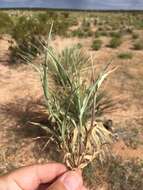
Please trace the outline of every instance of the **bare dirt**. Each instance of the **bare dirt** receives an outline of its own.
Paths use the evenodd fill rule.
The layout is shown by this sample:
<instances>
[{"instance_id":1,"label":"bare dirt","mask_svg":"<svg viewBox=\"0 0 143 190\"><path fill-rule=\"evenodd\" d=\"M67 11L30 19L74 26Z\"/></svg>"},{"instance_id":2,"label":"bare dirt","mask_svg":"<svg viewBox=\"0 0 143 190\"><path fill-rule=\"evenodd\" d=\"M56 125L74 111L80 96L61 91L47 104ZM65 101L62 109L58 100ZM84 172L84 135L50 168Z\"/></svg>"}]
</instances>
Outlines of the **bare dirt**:
<instances>
[{"instance_id":1,"label":"bare dirt","mask_svg":"<svg viewBox=\"0 0 143 190\"><path fill-rule=\"evenodd\" d=\"M8 171L23 165L28 165L37 162L41 162L46 159L48 159L47 154L50 152L41 152L41 147L37 142L41 141L37 133L28 127L25 129L22 124L29 115L25 115L28 107L38 101L42 95L42 92L39 78L36 72L28 65L12 66L9 59L9 49L10 43L8 37L0 38L0 121L1 125L0 130L0 174ZM69 39L57 37L54 42L55 46L60 50L65 47L74 44L79 43L83 44L85 50L87 50L95 56L95 63L98 69L112 60L114 65L119 66L118 70L105 82L105 88L111 97L116 100L116 109L109 113L105 114L105 118L113 120L113 124L116 131L119 132L119 141L113 146L113 152L123 157L124 159L137 158L143 159L143 143L142 136L143 128L142 130L143 122L143 79L143 51L138 51L128 50L133 52L133 58L130 60L122 60L117 57L118 53L127 51L131 46L131 41L129 37L119 48L114 50L106 47L107 39L103 39L105 44L103 48L96 52L90 49L92 39L90 38L78 40L77 38ZM124 139L135 141L139 141L136 148L133 148L124 141ZM137 129L137 134L129 137L129 132L135 129Z\"/></svg>"}]
</instances>

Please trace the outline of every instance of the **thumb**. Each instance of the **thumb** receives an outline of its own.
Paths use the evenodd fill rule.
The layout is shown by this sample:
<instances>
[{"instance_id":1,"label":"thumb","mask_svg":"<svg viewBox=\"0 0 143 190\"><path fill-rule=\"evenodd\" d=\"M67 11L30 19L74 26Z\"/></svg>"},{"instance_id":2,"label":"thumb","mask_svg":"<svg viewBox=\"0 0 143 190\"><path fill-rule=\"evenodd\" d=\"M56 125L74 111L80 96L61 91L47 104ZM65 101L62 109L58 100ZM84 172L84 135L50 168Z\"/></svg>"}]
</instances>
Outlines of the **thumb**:
<instances>
[{"instance_id":1,"label":"thumb","mask_svg":"<svg viewBox=\"0 0 143 190\"><path fill-rule=\"evenodd\" d=\"M81 174L82 173L78 170L74 171L71 171L67 172L64 174L53 183L48 189L49 190L77 190L82 188L83 182Z\"/></svg>"}]
</instances>

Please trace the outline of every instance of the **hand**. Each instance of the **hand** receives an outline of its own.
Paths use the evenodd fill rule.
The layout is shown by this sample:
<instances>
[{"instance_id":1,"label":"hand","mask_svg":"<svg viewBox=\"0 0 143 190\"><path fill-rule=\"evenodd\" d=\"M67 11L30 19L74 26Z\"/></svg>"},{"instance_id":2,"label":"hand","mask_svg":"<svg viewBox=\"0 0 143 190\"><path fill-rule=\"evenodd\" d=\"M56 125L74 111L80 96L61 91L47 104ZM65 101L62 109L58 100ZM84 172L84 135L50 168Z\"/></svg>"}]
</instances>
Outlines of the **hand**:
<instances>
[{"instance_id":1,"label":"hand","mask_svg":"<svg viewBox=\"0 0 143 190\"><path fill-rule=\"evenodd\" d=\"M83 185L83 181L81 176L81 172L79 170L73 171L67 171L66 167L64 165L56 163L48 163L50 164L40 165L35 165L27 167L24 167L13 172L0 178L0 190L85 190L85 188Z\"/></svg>"}]
</instances>

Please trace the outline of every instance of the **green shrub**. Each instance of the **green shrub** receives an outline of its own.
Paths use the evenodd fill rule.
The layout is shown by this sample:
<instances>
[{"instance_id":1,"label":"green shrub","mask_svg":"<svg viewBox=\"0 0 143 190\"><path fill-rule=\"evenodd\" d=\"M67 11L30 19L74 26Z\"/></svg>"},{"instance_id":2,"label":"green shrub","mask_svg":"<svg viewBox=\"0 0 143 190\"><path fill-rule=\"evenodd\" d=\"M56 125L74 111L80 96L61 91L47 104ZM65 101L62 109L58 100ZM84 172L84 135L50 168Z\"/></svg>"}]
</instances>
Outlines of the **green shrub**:
<instances>
[{"instance_id":1,"label":"green shrub","mask_svg":"<svg viewBox=\"0 0 143 190\"><path fill-rule=\"evenodd\" d=\"M134 26L138 29L143 29L143 21L141 17L139 18L140 19L136 18L136 23L135 21Z\"/></svg>"},{"instance_id":2,"label":"green shrub","mask_svg":"<svg viewBox=\"0 0 143 190\"><path fill-rule=\"evenodd\" d=\"M84 37L85 33L79 28L77 29L73 31L72 30L72 35L73 37L77 37L81 38Z\"/></svg>"},{"instance_id":3,"label":"green shrub","mask_svg":"<svg viewBox=\"0 0 143 190\"><path fill-rule=\"evenodd\" d=\"M54 25L52 33L53 33L53 37L55 35L65 36L67 35L67 31L70 25L70 22L68 22L69 17L68 14L51 12L45 12L43 13L34 13L31 15L25 15L21 16L18 18L14 28L12 31L12 36L16 42L16 47L12 47L11 50L11 59L13 63L19 62L18 59L20 59L20 53L23 52L33 54L31 55L36 56L39 52L37 48L38 46L39 50L41 48L41 44L40 40L47 37L48 33L50 29L51 23L54 19Z\"/></svg>"},{"instance_id":4,"label":"green shrub","mask_svg":"<svg viewBox=\"0 0 143 190\"><path fill-rule=\"evenodd\" d=\"M122 52L124 53L120 53L118 56L118 58L123 59L132 59L133 55L131 52Z\"/></svg>"},{"instance_id":5,"label":"green shrub","mask_svg":"<svg viewBox=\"0 0 143 190\"><path fill-rule=\"evenodd\" d=\"M133 45L133 49L136 50L143 50L143 40L140 40L136 41Z\"/></svg>"},{"instance_id":6,"label":"green shrub","mask_svg":"<svg viewBox=\"0 0 143 190\"><path fill-rule=\"evenodd\" d=\"M92 46L91 46L93 50L99 50L102 46L102 41L99 39L95 39L92 44Z\"/></svg>"},{"instance_id":7,"label":"green shrub","mask_svg":"<svg viewBox=\"0 0 143 190\"><path fill-rule=\"evenodd\" d=\"M106 31L101 31L97 30L95 33L95 37L106 36L108 36L108 32Z\"/></svg>"},{"instance_id":8,"label":"green shrub","mask_svg":"<svg viewBox=\"0 0 143 190\"><path fill-rule=\"evenodd\" d=\"M49 23L54 22L54 26L55 26L53 29L52 33L55 35L66 36L67 32L67 31L70 26L77 25L78 23L76 19L76 17L71 14L71 15L67 12L57 12L51 11L53 12L46 11L48 12L40 13L37 15L37 20L39 24L39 25L43 24L43 30L44 28L44 24L45 26L45 30L46 28L47 23L49 28ZM46 35L48 35L48 30L47 33Z\"/></svg>"},{"instance_id":9,"label":"green shrub","mask_svg":"<svg viewBox=\"0 0 143 190\"><path fill-rule=\"evenodd\" d=\"M94 35L95 35L96 39L97 38L101 36L101 32L97 30Z\"/></svg>"},{"instance_id":10,"label":"green shrub","mask_svg":"<svg viewBox=\"0 0 143 190\"><path fill-rule=\"evenodd\" d=\"M116 48L120 46L122 42L121 38L117 37L113 37L110 41L108 45L108 47L112 48Z\"/></svg>"},{"instance_id":11,"label":"green shrub","mask_svg":"<svg viewBox=\"0 0 143 190\"><path fill-rule=\"evenodd\" d=\"M41 15L36 16L34 15L30 16L21 16L18 20L12 32L12 36L14 39L16 43L16 46L12 47L11 50L11 59L12 63L15 63L20 62L21 58L20 54L24 52L25 54L29 53L33 55L34 56L36 56L39 51L37 48L38 46L40 50L41 45L40 44L40 40L42 36L46 36L50 26L51 25L47 22L45 17Z\"/></svg>"},{"instance_id":12,"label":"green shrub","mask_svg":"<svg viewBox=\"0 0 143 190\"><path fill-rule=\"evenodd\" d=\"M111 32L109 33L111 37L120 38L121 38L122 35L120 31L116 32Z\"/></svg>"},{"instance_id":13,"label":"green shrub","mask_svg":"<svg viewBox=\"0 0 143 190\"><path fill-rule=\"evenodd\" d=\"M36 17L33 16L29 18L30 17L22 16L18 19L18 20L13 31L12 36L18 44L21 42L26 41L26 39L31 37L32 36L39 35L43 36L41 35L47 35L47 31L49 27L49 23L45 22L45 19L42 23L42 20L40 16L39 22ZM27 42L29 42L28 39Z\"/></svg>"},{"instance_id":14,"label":"green shrub","mask_svg":"<svg viewBox=\"0 0 143 190\"><path fill-rule=\"evenodd\" d=\"M3 34L3 33L7 34L11 33L11 32L13 28L14 27L13 22L10 16L5 12L2 12L1 10L0 15L0 33Z\"/></svg>"},{"instance_id":15,"label":"green shrub","mask_svg":"<svg viewBox=\"0 0 143 190\"><path fill-rule=\"evenodd\" d=\"M133 34L132 32L132 39L138 39L139 38L139 34L134 32Z\"/></svg>"},{"instance_id":16,"label":"green shrub","mask_svg":"<svg viewBox=\"0 0 143 190\"><path fill-rule=\"evenodd\" d=\"M100 34L102 36L108 36L108 32L106 31L101 31Z\"/></svg>"},{"instance_id":17,"label":"green shrub","mask_svg":"<svg viewBox=\"0 0 143 190\"><path fill-rule=\"evenodd\" d=\"M79 28L73 31L72 32L72 36L75 37L83 38L92 36L92 31L91 31L87 28L84 29L84 30L81 28Z\"/></svg>"},{"instance_id":18,"label":"green shrub","mask_svg":"<svg viewBox=\"0 0 143 190\"><path fill-rule=\"evenodd\" d=\"M12 64L19 63L26 63L24 57L26 57L24 56L28 54L30 55L29 59L31 60L35 58L38 54L39 55L42 50L43 46L41 44L40 36L39 38L35 36L29 36L29 38L25 39L24 40L19 42L16 46L10 47L11 52L10 56L11 62ZM27 41L28 39L28 43Z\"/></svg>"}]
</instances>

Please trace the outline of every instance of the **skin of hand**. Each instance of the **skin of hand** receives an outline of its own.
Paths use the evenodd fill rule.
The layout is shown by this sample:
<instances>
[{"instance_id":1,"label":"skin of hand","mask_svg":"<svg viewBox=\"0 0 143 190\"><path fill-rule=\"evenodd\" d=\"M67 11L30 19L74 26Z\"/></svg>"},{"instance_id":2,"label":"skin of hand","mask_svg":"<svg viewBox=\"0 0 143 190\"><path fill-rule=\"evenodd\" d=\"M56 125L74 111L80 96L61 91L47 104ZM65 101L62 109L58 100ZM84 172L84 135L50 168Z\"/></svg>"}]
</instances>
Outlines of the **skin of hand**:
<instances>
[{"instance_id":1,"label":"skin of hand","mask_svg":"<svg viewBox=\"0 0 143 190\"><path fill-rule=\"evenodd\" d=\"M62 164L56 163L50 163L41 165L39 164L21 168L16 170L13 172L4 176L0 177L0 190L85 190L87 189L83 186L83 182L80 170L70 171L68 171L66 167Z\"/></svg>"}]
</instances>

